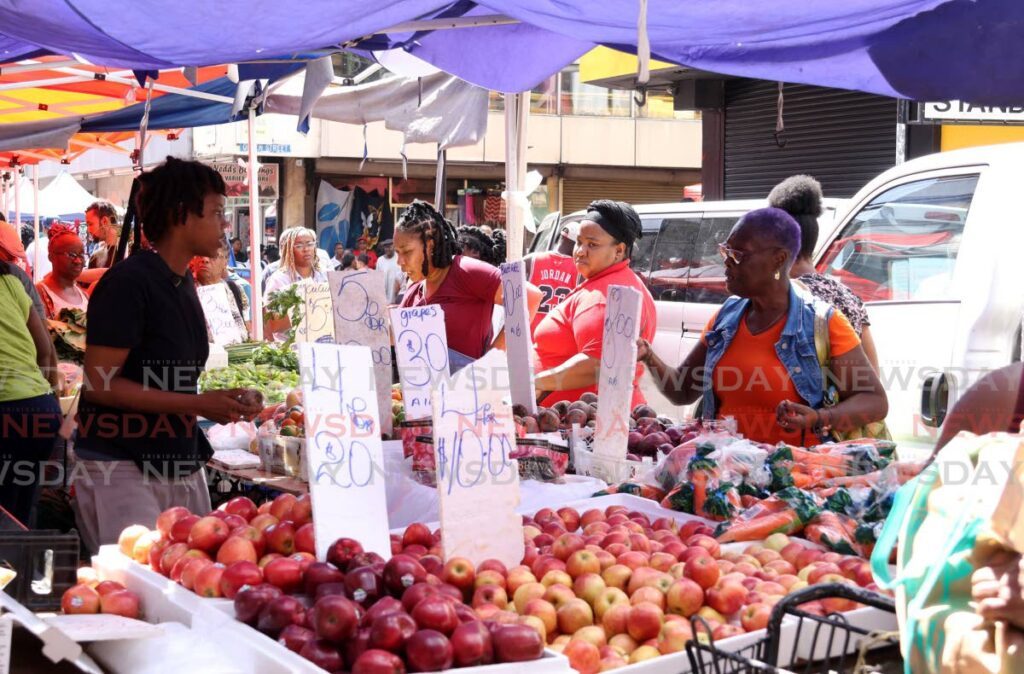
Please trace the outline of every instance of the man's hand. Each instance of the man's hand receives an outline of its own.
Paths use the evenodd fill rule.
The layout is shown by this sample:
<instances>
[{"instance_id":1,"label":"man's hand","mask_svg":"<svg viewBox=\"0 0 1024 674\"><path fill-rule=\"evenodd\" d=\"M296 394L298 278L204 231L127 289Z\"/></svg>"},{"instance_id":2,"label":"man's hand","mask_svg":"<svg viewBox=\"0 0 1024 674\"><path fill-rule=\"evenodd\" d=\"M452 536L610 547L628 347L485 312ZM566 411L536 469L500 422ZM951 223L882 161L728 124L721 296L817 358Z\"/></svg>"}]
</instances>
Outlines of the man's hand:
<instances>
[{"instance_id":1,"label":"man's hand","mask_svg":"<svg viewBox=\"0 0 1024 674\"><path fill-rule=\"evenodd\" d=\"M978 614L988 620L1003 620L1011 623L1019 628L1024 628L1024 595L1022 579L1024 572L1024 559L1020 554L1006 553L998 553L988 564L977 569L971 577L972 589L972 599L978 603Z\"/></svg>"}]
</instances>

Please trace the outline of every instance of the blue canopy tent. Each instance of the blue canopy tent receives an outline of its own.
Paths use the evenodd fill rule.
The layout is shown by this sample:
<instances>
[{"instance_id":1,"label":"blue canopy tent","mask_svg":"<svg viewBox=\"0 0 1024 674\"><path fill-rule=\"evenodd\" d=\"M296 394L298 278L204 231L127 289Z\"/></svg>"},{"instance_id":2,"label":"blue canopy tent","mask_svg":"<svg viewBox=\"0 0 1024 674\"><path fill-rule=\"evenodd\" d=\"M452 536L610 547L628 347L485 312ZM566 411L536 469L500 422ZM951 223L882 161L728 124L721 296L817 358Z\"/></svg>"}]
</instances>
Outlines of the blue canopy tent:
<instances>
[{"instance_id":1,"label":"blue canopy tent","mask_svg":"<svg viewBox=\"0 0 1024 674\"><path fill-rule=\"evenodd\" d=\"M490 0L483 2L428 0L390 0L370 5L350 0L306 0L300 8L273 0L222 0L216 3L155 0L143 4L101 0L0 0L0 55L12 59L41 51L73 55L93 63L146 70L178 66L255 61L319 50L401 48L474 84L500 91L526 91L598 43L710 72L851 89L917 100L960 99L982 104L1019 103L1024 89L1024 43L1019 38L1024 27L1024 4L1016 0L850 0L840 3L808 3L789 0L692 2L673 0ZM444 30L461 22L474 24L472 29Z\"/></svg>"}]
</instances>

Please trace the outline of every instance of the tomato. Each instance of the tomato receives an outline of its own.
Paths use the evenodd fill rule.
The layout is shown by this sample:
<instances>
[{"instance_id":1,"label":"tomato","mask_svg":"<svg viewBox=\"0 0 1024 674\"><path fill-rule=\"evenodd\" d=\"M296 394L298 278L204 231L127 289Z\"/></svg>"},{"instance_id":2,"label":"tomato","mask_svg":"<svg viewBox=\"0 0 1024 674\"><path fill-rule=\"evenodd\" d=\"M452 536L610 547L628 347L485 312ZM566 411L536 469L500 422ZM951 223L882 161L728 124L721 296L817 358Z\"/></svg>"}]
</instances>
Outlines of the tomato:
<instances>
[{"instance_id":1,"label":"tomato","mask_svg":"<svg viewBox=\"0 0 1024 674\"><path fill-rule=\"evenodd\" d=\"M304 421L304 414L300 411L292 411L287 418L293 421L297 424L302 424Z\"/></svg>"},{"instance_id":2,"label":"tomato","mask_svg":"<svg viewBox=\"0 0 1024 674\"><path fill-rule=\"evenodd\" d=\"M294 427L298 424L291 418L287 418L282 421L280 425L282 429L290 427Z\"/></svg>"}]
</instances>

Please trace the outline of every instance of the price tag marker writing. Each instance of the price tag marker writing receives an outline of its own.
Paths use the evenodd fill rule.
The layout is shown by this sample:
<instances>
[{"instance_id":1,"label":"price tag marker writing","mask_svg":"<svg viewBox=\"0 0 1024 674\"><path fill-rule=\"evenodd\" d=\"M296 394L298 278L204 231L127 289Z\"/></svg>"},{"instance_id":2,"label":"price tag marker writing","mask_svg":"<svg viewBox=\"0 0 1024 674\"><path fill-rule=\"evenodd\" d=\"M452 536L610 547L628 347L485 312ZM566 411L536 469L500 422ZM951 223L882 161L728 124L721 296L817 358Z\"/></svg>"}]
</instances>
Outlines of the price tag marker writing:
<instances>
[{"instance_id":1,"label":"price tag marker writing","mask_svg":"<svg viewBox=\"0 0 1024 674\"><path fill-rule=\"evenodd\" d=\"M448 350L443 309L435 304L410 308L396 308L391 310L392 329L394 334L395 351L402 388L406 420L417 420L431 418L432 393L449 374Z\"/></svg>"},{"instance_id":2,"label":"price tag marker writing","mask_svg":"<svg viewBox=\"0 0 1024 674\"><path fill-rule=\"evenodd\" d=\"M536 414L536 396L534 382L534 373L531 359L533 348L527 302L525 270L521 261L501 264L503 291L503 301L505 312L505 334L512 403L525 406L530 414Z\"/></svg>"},{"instance_id":3,"label":"price tag marker writing","mask_svg":"<svg viewBox=\"0 0 1024 674\"><path fill-rule=\"evenodd\" d=\"M636 343L638 338L641 301L640 293L632 288L621 286L610 286L606 308L598 390L598 410L593 449L596 459L604 458L612 460L625 461L637 350Z\"/></svg>"}]
</instances>

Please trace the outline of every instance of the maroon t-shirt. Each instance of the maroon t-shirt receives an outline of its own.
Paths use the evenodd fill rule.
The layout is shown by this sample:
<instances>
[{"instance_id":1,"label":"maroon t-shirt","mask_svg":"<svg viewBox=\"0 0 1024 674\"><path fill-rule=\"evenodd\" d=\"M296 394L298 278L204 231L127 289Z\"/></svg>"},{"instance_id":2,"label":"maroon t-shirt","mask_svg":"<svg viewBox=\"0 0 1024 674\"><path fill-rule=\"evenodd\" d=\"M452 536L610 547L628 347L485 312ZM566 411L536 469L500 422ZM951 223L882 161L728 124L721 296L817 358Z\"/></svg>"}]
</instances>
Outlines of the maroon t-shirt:
<instances>
[{"instance_id":1,"label":"maroon t-shirt","mask_svg":"<svg viewBox=\"0 0 1024 674\"><path fill-rule=\"evenodd\" d=\"M501 283L501 277L499 269L483 262L459 255L455 257L447 275L437 290L429 297L424 297L424 280L410 287L403 299L401 307L413 307L431 304L441 306L445 314L446 331L449 348L477 360L488 350L493 339L492 330L492 318L495 296Z\"/></svg>"}]
</instances>

